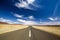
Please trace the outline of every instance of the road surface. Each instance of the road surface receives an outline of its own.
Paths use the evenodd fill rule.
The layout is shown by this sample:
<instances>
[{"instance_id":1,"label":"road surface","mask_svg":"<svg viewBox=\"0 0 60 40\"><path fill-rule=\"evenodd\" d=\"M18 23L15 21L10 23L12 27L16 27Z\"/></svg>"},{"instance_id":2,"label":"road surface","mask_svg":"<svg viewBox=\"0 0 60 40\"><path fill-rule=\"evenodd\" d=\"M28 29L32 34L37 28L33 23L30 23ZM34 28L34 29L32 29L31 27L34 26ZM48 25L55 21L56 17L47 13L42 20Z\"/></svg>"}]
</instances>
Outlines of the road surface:
<instances>
[{"instance_id":1,"label":"road surface","mask_svg":"<svg viewBox=\"0 0 60 40\"><path fill-rule=\"evenodd\" d=\"M38 27L32 27L32 31L31 34L32 32L31 40L60 40L60 32L59 29L60 31L59 27L60 28L59 26L58 29L54 28L55 30L52 29L53 27L50 28L49 26L46 30L46 27L40 27L36 26ZM58 30L59 32L59 33L57 32ZM54 31L55 31L55 32L54 33Z\"/></svg>"},{"instance_id":2,"label":"road surface","mask_svg":"<svg viewBox=\"0 0 60 40\"><path fill-rule=\"evenodd\" d=\"M7 24L6 26L5 24L6 27L0 27L0 40L60 40L60 27L53 27L41 26L27 26L29 27L26 26L14 25L7 27ZM0 26L1 26L1 25L0 24Z\"/></svg>"},{"instance_id":3,"label":"road surface","mask_svg":"<svg viewBox=\"0 0 60 40\"><path fill-rule=\"evenodd\" d=\"M0 25L0 40L29 40L29 27L28 26L20 25Z\"/></svg>"}]
</instances>

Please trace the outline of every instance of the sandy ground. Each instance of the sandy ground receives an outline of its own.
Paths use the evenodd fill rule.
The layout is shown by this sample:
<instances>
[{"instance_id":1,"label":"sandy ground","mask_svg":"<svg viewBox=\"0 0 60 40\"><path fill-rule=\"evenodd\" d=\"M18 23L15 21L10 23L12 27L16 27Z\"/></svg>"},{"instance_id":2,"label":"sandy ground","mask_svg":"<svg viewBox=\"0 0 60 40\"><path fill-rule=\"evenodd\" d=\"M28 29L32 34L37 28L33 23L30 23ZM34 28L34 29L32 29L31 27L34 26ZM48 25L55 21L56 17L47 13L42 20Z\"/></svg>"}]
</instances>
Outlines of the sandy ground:
<instances>
[{"instance_id":1,"label":"sandy ground","mask_svg":"<svg viewBox=\"0 0 60 40\"><path fill-rule=\"evenodd\" d=\"M29 27L27 26L21 25L17 25L5 24L0 24L0 34L1 34L13 31L19 30Z\"/></svg>"}]
</instances>

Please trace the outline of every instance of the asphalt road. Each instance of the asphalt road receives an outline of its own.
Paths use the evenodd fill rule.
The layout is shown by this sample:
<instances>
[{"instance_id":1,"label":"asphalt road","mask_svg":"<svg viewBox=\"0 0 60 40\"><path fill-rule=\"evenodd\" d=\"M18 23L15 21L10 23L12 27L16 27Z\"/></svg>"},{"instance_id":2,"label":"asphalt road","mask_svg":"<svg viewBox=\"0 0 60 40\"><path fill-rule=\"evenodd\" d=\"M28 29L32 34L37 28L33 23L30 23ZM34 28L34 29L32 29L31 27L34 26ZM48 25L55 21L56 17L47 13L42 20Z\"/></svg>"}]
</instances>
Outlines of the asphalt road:
<instances>
[{"instance_id":1,"label":"asphalt road","mask_svg":"<svg viewBox=\"0 0 60 40\"><path fill-rule=\"evenodd\" d=\"M0 34L0 40L29 40L29 28L24 28L26 29L22 29L10 32L2 34Z\"/></svg>"},{"instance_id":2,"label":"asphalt road","mask_svg":"<svg viewBox=\"0 0 60 40\"><path fill-rule=\"evenodd\" d=\"M60 40L60 36L58 36L54 34L49 33L42 30L37 29L32 27L33 26L29 26L29 27L22 29L10 32L2 34L0 34L0 40ZM30 32L29 33L29 31L30 31ZM29 37L29 35L30 35L30 36Z\"/></svg>"},{"instance_id":3,"label":"asphalt road","mask_svg":"<svg viewBox=\"0 0 60 40\"><path fill-rule=\"evenodd\" d=\"M32 32L31 40L60 40L60 36L58 36L54 34L49 33L44 31L33 28L32 27L32 31L31 34Z\"/></svg>"}]
</instances>

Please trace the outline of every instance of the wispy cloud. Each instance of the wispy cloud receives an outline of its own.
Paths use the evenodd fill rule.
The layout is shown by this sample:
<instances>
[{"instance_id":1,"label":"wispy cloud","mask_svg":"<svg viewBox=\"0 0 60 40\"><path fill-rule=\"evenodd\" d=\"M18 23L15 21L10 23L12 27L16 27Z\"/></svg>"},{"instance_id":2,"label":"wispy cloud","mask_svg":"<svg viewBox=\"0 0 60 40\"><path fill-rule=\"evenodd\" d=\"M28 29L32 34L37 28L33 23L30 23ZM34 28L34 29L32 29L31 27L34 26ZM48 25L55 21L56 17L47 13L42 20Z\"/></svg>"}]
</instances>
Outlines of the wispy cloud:
<instances>
[{"instance_id":1,"label":"wispy cloud","mask_svg":"<svg viewBox=\"0 0 60 40\"><path fill-rule=\"evenodd\" d=\"M17 6L18 8L22 8L20 7L24 8L28 7L28 4L24 1L20 3L16 3L15 6Z\"/></svg>"},{"instance_id":2,"label":"wispy cloud","mask_svg":"<svg viewBox=\"0 0 60 40\"><path fill-rule=\"evenodd\" d=\"M29 20L17 19L17 21L13 21L8 19L2 18L0 18L0 22L5 22L11 24L18 24L29 25L60 25L60 22L40 22L40 23L36 21Z\"/></svg>"},{"instance_id":3,"label":"wispy cloud","mask_svg":"<svg viewBox=\"0 0 60 40\"><path fill-rule=\"evenodd\" d=\"M56 16L57 10L59 6L60 0L58 0L56 4L55 8L53 12L53 16Z\"/></svg>"},{"instance_id":4,"label":"wispy cloud","mask_svg":"<svg viewBox=\"0 0 60 40\"><path fill-rule=\"evenodd\" d=\"M48 18L49 20L54 21L60 20L60 18L55 16L58 16L56 15L57 11L60 1L58 0L56 4L55 8L53 12L53 16Z\"/></svg>"},{"instance_id":5,"label":"wispy cloud","mask_svg":"<svg viewBox=\"0 0 60 40\"><path fill-rule=\"evenodd\" d=\"M15 13L13 14L15 17L22 18L23 18L23 15L21 15Z\"/></svg>"},{"instance_id":6,"label":"wispy cloud","mask_svg":"<svg viewBox=\"0 0 60 40\"><path fill-rule=\"evenodd\" d=\"M26 20L18 19L17 20L17 21L24 22L26 22Z\"/></svg>"},{"instance_id":7,"label":"wispy cloud","mask_svg":"<svg viewBox=\"0 0 60 40\"><path fill-rule=\"evenodd\" d=\"M16 14L13 15L16 17L17 17L17 21L21 22L21 24L26 25L34 25L38 23L36 22L31 20L35 20L34 16L23 17L23 16ZM22 18L23 19L18 19L18 18ZM26 18L26 20L22 20L25 19Z\"/></svg>"},{"instance_id":8,"label":"wispy cloud","mask_svg":"<svg viewBox=\"0 0 60 40\"><path fill-rule=\"evenodd\" d=\"M31 19L35 19L34 16L32 16L24 17L24 15L20 15L16 13L13 13L13 17L14 16L18 18L22 18Z\"/></svg>"},{"instance_id":9,"label":"wispy cloud","mask_svg":"<svg viewBox=\"0 0 60 40\"><path fill-rule=\"evenodd\" d=\"M23 23L23 25L37 25L37 22L36 21L28 20L18 19L16 20Z\"/></svg>"},{"instance_id":10,"label":"wispy cloud","mask_svg":"<svg viewBox=\"0 0 60 40\"><path fill-rule=\"evenodd\" d=\"M54 21L56 20L56 18L52 18L50 17L47 19Z\"/></svg>"},{"instance_id":11,"label":"wispy cloud","mask_svg":"<svg viewBox=\"0 0 60 40\"><path fill-rule=\"evenodd\" d=\"M36 0L27 0L28 4L33 4L35 1Z\"/></svg>"},{"instance_id":12,"label":"wispy cloud","mask_svg":"<svg viewBox=\"0 0 60 40\"><path fill-rule=\"evenodd\" d=\"M53 17L55 18L52 17L47 18L52 21L56 21L60 20L60 18L58 17Z\"/></svg>"},{"instance_id":13,"label":"wispy cloud","mask_svg":"<svg viewBox=\"0 0 60 40\"><path fill-rule=\"evenodd\" d=\"M37 25L60 25L60 22L42 22Z\"/></svg>"},{"instance_id":14,"label":"wispy cloud","mask_svg":"<svg viewBox=\"0 0 60 40\"><path fill-rule=\"evenodd\" d=\"M3 19L5 18L0 18L0 22L8 22L12 20Z\"/></svg>"},{"instance_id":15,"label":"wispy cloud","mask_svg":"<svg viewBox=\"0 0 60 40\"><path fill-rule=\"evenodd\" d=\"M22 1L24 0L19 0L19 2L14 4L16 5L15 6L19 8L22 8L34 10L34 8L32 6L36 7L39 7L37 6L41 7L40 6L33 3L37 1L35 0L28 0ZM31 6L28 5L33 5Z\"/></svg>"},{"instance_id":16,"label":"wispy cloud","mask_svg":"<svg viewBox=\"0 0 60 40\"><path fill-rule=\"evenodd\" d=\"M9 24L19 24L21 22L16 22L8 19L2 18L0 18L0 22L5 22Z\"/></svg>"},{"instance_id":17,"label":"wispy cloud","mask_svg":"<svg viewBox=\"0 0 60 40\"><path fill-rule=\"evenodd\" d=\"M38 21L40 22L29 20L17 19L17 21L22 22L23 25L60 25L60 22L42 22Z\"/></svg>"},{"instance_id":18,"label":"wispy cloud","mask_svg":"<svg viewBox=\"0 0 60 40\"><path fill-rule=\"evenodd\" d=\"M35 19L34 16L30 16L27 18L31 19Z\"/></svg>"},{"instance_id":19,"label":"wispy cloud","mask_svg":"<svg viewBox=\"0 0 60 40\"><path fill-rule=\"evenodd\" d=\"M52 18L54 17L51 17L47 18L53 22L43 22L43 20L41 18L39 22L33 20L35 20L35 19L33 15L31 17L31 15L27 17L22 17L25 15L22 16L18 14L14 14L15 17L17 17L16 21L17 19L17 21L16 25L19 21L20 24L27 25L59 25L60 23L60 22L57 22L57 20L60 20L60 18L58 17ZM11 20L10 22L12 23ZM20 20L20 18L21 18L21 19ZM25 20L25 18L26 18L26 19ZM14 23L14 22L13 21L13 23Z\"/></svg>"}]
</instances>

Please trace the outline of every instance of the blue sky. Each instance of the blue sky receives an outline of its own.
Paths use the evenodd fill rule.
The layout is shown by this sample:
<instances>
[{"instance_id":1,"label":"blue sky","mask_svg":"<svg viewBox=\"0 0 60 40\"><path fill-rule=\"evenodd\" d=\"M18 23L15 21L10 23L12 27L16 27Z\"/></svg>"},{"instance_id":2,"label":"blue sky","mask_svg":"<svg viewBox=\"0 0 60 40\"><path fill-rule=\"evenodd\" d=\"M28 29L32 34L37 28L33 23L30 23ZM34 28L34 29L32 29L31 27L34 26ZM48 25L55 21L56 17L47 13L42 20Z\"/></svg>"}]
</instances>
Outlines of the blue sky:
<instances>
[{"instance_id":1,"label":"blue sky","mask_svg":"<svg viewBox=\"0 0 60 40\"><path fill-rule=\"evenodd\" d=\"M23 24L23 23L28 22L28 23L33 22L33 25L35 23L39 24L40 22L60 22L60 0L0 0L0 21L2 21L3 20L3 22L6 22L3 19L10 20L9 22L11 22L11 21L18 24L20 23L20 24ZM8 21L7 22L8 22ZM26 24L27 24L27 23Z\"/></svg>"}]
</instances>

